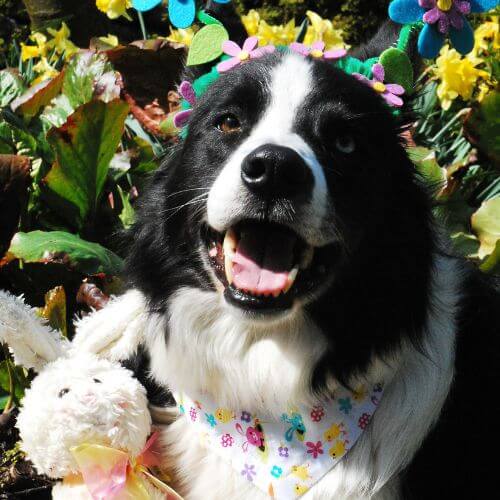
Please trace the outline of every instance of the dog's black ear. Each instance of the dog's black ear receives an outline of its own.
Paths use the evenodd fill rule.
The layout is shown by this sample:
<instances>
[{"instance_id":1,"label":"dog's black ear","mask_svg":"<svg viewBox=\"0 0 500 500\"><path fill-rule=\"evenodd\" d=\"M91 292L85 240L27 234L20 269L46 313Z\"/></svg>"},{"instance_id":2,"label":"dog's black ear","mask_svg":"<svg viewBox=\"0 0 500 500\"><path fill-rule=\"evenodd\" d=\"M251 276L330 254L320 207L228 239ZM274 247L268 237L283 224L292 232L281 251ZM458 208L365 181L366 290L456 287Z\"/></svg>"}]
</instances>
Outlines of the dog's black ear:
<instances>
[{"instance_id":1,"label":"dog's black ear","mask_svg":"<svg viewBox=\"0 0 500 500\"><path fill-rule=\"evenodd\" d=\"M232 2L226 3L219 3L212 0L208 0L205 7L205 11L220 21L228 31L230 39L241 46L244 41L248 36L244 26Z\"/></svg>"},{"instance_id":2,"label":"dog's black ear","mask_svg":"<svg viewBox=\"0 0 500 500\"><path fill-rule=\"evenodd\" d=\"M364 60L377 57L388 48L396 46L399 38L402 25L392 22L394 21L387 20L370 40L356 48L352 49L348 54L359 59ZM411 34L406 53L411 61L416 74L422 63L421 57L419 56L417 48L418 30L414 30Z\"/></svg>"}]
</instances>

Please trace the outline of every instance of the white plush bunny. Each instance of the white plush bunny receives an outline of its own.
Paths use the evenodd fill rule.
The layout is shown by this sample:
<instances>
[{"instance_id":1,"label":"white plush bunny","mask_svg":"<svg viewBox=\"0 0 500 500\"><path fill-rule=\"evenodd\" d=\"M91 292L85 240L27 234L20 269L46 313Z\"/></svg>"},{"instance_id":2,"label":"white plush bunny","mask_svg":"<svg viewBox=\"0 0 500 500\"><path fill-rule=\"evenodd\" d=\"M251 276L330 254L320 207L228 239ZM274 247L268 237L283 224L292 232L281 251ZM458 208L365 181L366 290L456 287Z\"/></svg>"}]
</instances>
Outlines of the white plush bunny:
<instances>
[{"instance_id":1,"label":"white plush bunny","mask_svg":"<svg viewBox=\"0 0 500 500\"><path fill-rule=\"evenodd\" d=\"M22 299L0 291L0 342L8 343L16 363L35 370L38 374L26 392L17 422L21 438L21 446L38 471L54 479L64 479L55 485L52 492L55 499L129 498L159 499L167 497L168 489L153 479L141 465L148 465L144 449L152 427L145 389L133 376L131 372L115 362L99 358L93 353L79 349L46 325ZM170 491L172 498L176 495Z\"/></svg>"}]
</instances>

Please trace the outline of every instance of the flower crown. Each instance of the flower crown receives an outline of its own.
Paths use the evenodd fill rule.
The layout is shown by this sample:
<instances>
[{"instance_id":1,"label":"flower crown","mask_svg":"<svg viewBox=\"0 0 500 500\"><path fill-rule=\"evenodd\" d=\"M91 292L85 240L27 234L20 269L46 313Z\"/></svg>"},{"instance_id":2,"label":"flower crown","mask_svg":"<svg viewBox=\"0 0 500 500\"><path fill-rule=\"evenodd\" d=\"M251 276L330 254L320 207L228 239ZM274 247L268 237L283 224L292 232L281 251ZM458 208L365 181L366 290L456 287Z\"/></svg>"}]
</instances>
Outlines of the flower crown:
<instances>
[{"instance_id":1,"label":"flower crown","mask_svg":"<svg viewBox=\"0 0 500 500\"><path fill-rule=\"evenodd\" d=\"M184 80L178 89L182 97L181 110L174 118L174 125L181 130L180 135L185 137L188 119L196 102L221 75L253 59L262 57L277 50L284 52L291 51L303 56L325 60L370 86L376 92L399 114L399 109L404 103L402 96L411 94L414 86L413 66L408 56L410 37L413 31L420 31L418 39L418 49L423 58L436 58L448 35L452 45L464 56L473 49L474 43L473 31L466 17L469 13L479 13L493 9L499 4L500 0L393 0L389 6L389 16L394 22L403 24L397 43L383 52L380 56L363 61L347 55L346 50L326 50L323 41L314 42L310 47L296 41L289 46L258 46L258 37L247 38L241 47L229 39L229 35L222 23L202 10L196 12L196 0L170 0L168 4L170 21L177 28L187 28L197 19L204 25L193 38L187 60L187 66L215 63L210 71L191 83ZM133 7L140 11L150 10L158 5L162 0L132 0ZM232 0L213 0L220 4L228 3Z\"/></svg>"}]
</instances>

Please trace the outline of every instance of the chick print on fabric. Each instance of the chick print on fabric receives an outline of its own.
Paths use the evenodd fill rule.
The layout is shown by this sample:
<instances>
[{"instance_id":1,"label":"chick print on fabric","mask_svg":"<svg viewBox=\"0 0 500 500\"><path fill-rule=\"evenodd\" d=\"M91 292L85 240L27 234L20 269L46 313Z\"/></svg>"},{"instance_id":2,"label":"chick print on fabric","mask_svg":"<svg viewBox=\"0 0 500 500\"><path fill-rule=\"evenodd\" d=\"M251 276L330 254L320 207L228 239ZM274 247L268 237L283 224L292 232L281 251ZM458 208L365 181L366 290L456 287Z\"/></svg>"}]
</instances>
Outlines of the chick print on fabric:
<instances>
[{"instance_id":1,"label":"chick print on fabric","mask_svg":"<svg viewBox=\"0 0 500 500\"><path fill-rule=\"evenodd\" d=\"M256 415L244 410L233 409L219 406L206 395L197 396L195 400L183 394L177 395L178 407L181 418L186 418L199 432L201 443L230 463L241 475L244 480L250 481L272 498L283 500L301 497L342 459L354 445L370 421L380 401L383 391L382 384L371 387L361 386L354 391L339 388L332 399L309 408L305 407L284 409L280 420L264 414Z\"/></svg>"}]
</instances>

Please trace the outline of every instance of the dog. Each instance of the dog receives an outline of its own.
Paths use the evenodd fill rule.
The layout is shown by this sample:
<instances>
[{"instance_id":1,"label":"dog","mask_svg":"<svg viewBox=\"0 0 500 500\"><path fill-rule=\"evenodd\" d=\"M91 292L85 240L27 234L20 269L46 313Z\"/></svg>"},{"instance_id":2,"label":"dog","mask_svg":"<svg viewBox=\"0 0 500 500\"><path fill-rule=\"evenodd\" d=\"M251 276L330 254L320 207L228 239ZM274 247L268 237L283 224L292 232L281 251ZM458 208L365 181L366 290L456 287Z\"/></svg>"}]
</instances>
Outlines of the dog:
<instances>
[{"instance_id":1,"label":"dog","mask_svg":"<svg viewBox=\"0 0 500 500\"><path fill-rule=\"evenodd\" d=\"M279 415L283 407L330 397L337 388L384 382L384 394L368 426L344 458L305 493L303 499L400 498L451 498L473 487L477 497L494 490L492 464L487 458L495 435L500 298L495 283L453 255L432 214L433 200L407 155L401 133L404 127L374 90L325 62L291 53L275 53L246 63L219 78L198 101L189 120L187 136L170 154L152 180L130 235L126 275L133 290L108 310L108 321L128 317L131 302L142 303L149 313L140 326L144 331L141 350L127 360L151 391L152 402L161 405L170 390L208 393L222 406ZM220 457L208 451L185 418L178 418L163 431L164 463L173 470L178 490L186 499L262 499L268 497ZM397 28L389 22L370 42L353 53L365 59L379 54L397 39ZM233 33L240 41L242 27L232 18Z\"/></svg>"}]
</instances>

